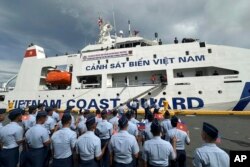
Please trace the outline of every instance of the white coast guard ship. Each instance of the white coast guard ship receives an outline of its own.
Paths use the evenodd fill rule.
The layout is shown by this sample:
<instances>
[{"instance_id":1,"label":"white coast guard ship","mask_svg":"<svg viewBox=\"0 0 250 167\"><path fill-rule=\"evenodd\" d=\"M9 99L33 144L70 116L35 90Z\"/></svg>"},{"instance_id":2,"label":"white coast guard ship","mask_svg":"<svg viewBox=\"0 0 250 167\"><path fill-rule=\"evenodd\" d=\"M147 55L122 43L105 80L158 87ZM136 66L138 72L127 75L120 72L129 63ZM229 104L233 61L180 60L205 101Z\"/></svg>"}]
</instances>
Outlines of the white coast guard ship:
<instances>
[{"instance_id":1,"label":"white coast guard ship","mask_svg":"<svg viewBox=\"0 0 250 167\"><path fill-rule=\"evenodd\" d=\"M14 89L10 91L8 88L8 83L5 83L3 89L0 93L0 107L11 108L15 108L42 103L46 105L56 105L62 109L70 106L79 109L102 109L107 108L111 109L123 104L127 104L130 108L130 102L133 98L138 101L138 108L141 108L146 98L152 105L157 104L163 108L163 101L167 100L171 109L197 109L220 110L234 110L241 111L250 109L250 50L233 47L209 44L195 40L185 40L181 43L169 44L164 44L159 40L147 40L135 33L133 36L130 32L128 37L124 37L122 32L118 35L110 35L112 27L109 23L105 23L99 18L100 34L98 44L89 45L85 47L78 53L52 57L46 57L43 47L35 45L30 45L27 49L19 72L16 79L16 83Z\"/></svg>"}]
</instances>

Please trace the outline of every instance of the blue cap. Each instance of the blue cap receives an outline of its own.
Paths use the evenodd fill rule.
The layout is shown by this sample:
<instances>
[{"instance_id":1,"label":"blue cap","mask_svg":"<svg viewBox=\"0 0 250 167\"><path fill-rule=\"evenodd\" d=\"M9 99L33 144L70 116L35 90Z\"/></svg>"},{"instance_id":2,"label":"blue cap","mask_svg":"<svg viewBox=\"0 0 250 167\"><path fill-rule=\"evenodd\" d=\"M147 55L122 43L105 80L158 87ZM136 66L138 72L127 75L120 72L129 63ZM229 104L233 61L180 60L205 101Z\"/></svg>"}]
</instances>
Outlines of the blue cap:
<instances>
[{"instance_id":1,"label":"blue cap","mask_svg":"<svg viewBox=\"0 0 250 167\"><path fill-rule=\"evenodd\" d=\"M4 114L6 111L6 109L2 108L0 108L0 114Z\"/></svg>"},{"instance_id":2,"label":"blue cap","mask_svg":"<svg viewBox=\"0 0 250 167\"><path fill-rule=\"evenodd\" d=\"M45 110L47 113L54 110L53 109L52 107L51 107L46 107Z\"/></svg>"},{"instance_id":3,"label":"blue cap","mask_svg":"<svg viewBox=\"0 0 250 167\"><path fill-rule=\"evenodd\" d=\"M38 111L36 118L37 119L41 118L42 117L46 117L47 115L47 113L43 111L39 112Z\"/></svg>"},{"instance_id":4,"label":"blue cap","mask_svg":"<svg viewBox=\"0 0 250 167\"><path fill-rule=\"evenodd\" d=\"M96 120L94 115L90 115L89 117L88 115L86 122L86 126L91 126L96 123Z\"/></svg>"},{"instance_id":5,"label":"blue cap","mask_svg":"<svg viewBox=\"0 0 250 167\"><path fill-rule=\"evenodd\" d=\"M128 120L126 116L122 116L118 121L119 127L123 127L127 125L128 124Z\"/></svg>"},{"instance_id":6,"label":"blue cap","mask_svg":"<svg viewBox=\"0 0 250 167\"><path fill-rule=\"evenodd\" d=\"M40 103L36 106L39 108L46 106L42 103Z\"/></svg>"},{"instance_id":7,"label":"blue cap","mask_svg":"<svg viewBox=\"0 0 250 167\"><path fill-rule=\"evenodd\" d=\"M212 125L208 123L204 122L203 125L203 131L209 136L214 139L217 139L218 137L218 129Z\"/></svg>"},{"instance_id":8,"label":"blue cap","mask_svg":"<svg viewBox=\"0 0 250 167\"><path fill-rule=\"evenodd\" d=\"M15 109L11 110L8 116L9 119L12 120L16 119L19 115L22 115L22 109L16 108L18 109Z\"/></svg>"},{"instance_id":9,"label":"blue cap","mask_svg":"<svg viewBox=\"0 0 250 167\"><path fill-rule=\"evenodd\" d=\"M29 107L29 111L33 111L37 109L37 106L36 105L32 105L30 106Z\"/></svg>"}]
</instances>

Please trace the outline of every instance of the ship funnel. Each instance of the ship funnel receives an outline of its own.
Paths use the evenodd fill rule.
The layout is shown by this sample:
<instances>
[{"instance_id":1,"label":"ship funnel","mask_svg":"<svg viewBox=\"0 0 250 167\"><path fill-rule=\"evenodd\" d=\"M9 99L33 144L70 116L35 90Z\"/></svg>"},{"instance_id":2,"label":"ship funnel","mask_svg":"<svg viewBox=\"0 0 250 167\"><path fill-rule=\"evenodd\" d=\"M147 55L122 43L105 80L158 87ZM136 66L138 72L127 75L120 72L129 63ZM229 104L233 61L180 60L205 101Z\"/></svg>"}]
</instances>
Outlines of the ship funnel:
<instances>
[{"instance_id":1,"label":"ship funnel","mask_svg":"<svg viewBox=\"0 0 250 167\"><path fill-rule=\"evenodd\" d=\"M25 53L24 58L37 57L39 59L41 59L46 58L44 51L45 50L41 47L37 45L31 44L30 44L28 48L27 48Z\"/></svg>"}]
</instances>

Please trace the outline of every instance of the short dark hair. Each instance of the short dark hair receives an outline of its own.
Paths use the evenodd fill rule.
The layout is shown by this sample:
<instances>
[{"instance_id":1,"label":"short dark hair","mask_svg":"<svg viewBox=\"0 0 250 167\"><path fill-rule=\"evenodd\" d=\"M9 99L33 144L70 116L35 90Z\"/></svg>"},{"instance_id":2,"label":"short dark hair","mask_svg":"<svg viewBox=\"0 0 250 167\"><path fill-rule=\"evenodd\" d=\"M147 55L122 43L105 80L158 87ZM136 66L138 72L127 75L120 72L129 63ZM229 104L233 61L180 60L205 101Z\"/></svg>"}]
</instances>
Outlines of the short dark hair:
<instances>
[{"instance_id":1,"label":"short dark hair","mask_svg":"<svg viewBox=\"0 0 250 167\"><path fill-rule=\"evenodd\" d=\"M154 136L159 136L161 134L161 130L162 130L161 126L157 119L156 119L152 122L151 127L151 132L153 135Z\"/></svg>"},{"instance_id":2,"label":"short dark hair","mask_svg":"<svg viewBox=\"0 0 250 167\"><path fill-rule=\"evenodd\" d=\"M47 117L47 113L43 111L42 112L38 112L38 113L36 117L36 121L40 120L42 118L46 118Z\"/></svg>"},{"instance_id":3,"label":"short dark hair","mask_svg":"<svg viewBox=\"0 0 250 167\"><path fill-rule=\"evenodd\" d=\"M150 115L149 113L147 117L149 122L152 122L154 119L154 115L150 113Z\"/></svg>"},{"instance_id":4,"label":"short dark hair","mask_svg":"<svg viewBox=\"0 0 250 167\"><path fill-rule=\"evenodd\" d=\"M96 111L96 114L101 114L101 112L98 108Z\"/></svg>"},{"instance_id":5,"label":"short dark hair","mask_svg":"<svg viewBox=\"0 0 250 167\"><path fill-rule=\"evenodd\" d=\"M63 125L64 125L68 123L72 120L71 115L67 113L66 112L63 116L61 121Z\"/></svg>"},{"instance_id":6,"label":"short dark hair","mask_svg":"<svg viewBox=\"0 0 250 167\"><path fill-rule=\"evenodd\" d=\"M130 110L128 111L127 111L125 115L126 115L126 116L129 121L132 117L132 111Z\"/></svg>"},{"instance_id":7,"label":"short dark hair","mask_svg":"<svg viewBox=\"0 0 250 167\"><path fill-rule=\"evenodd\" d=\"M113 116L116 116L118 112L115 108L112 113Z\"/></svg>"},{"instance_id":8,"label":"short dark hair","mask_svg":"<svg viewBox=\"0 0 250 167\"><path fill-rule=\"evenodd\" d=\"M174 127L176 127L178 122L178 118L175 116L173 116L171 120L171 125Z\"/></svg>"}]
</instances>

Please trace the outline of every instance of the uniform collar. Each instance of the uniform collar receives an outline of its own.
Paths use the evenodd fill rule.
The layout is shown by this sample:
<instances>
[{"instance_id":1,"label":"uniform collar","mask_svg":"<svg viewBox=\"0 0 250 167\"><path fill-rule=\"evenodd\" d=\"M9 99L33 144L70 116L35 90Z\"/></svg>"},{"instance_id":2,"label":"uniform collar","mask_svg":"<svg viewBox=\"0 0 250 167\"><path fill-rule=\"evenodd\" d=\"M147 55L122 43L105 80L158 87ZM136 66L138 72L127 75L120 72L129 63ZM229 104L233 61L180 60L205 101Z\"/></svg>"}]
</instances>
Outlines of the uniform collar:
<instances>
[{"instance_id":1,"label":"uniform collar","mask_svg":"<svg viewBox=\"0 0 250 167\"><path fill-rule=\"evenodd\" d=\"M204 143L203 146L214 147L216 147L216 144L214 143Z\"/></svg>"},{"instance_id":2,"label":"uniform collar","mask_svg":"<svg viewBox=\"0 0 250 167\"><path fill-rule=\"evenodd\" d=\"M127 130L120 130L119 133L128 133Z\"/></svg>"},{"instance_id":3,"label":"uniform collar","mask_svg":"<svg viewBox=\"0 0 250 167\"><path fill-rule=\"evenodd\" d=\"M154 136L153 139L158 140L162 139L161 138L160 136Z\"/></svg>"},{"instance_id":4,"label":"uniform collar","mask_svg":"<svg viewBox=\"0 0 250 167\"><path fill-rule=\"evenodd\" d=\"M20 125L18 123L13 121L14 122L10 122L10 124Z\"/></svg>"},{"instance_id":5,"label":"uniform collar","mask_svg":"<svg viewBox=\"0 0 250 167\"><path fill-rule=\"evenodd\" d=\"M94 134L94 131L86 131L85 134Z\"/></svg>"}]
</instances>

